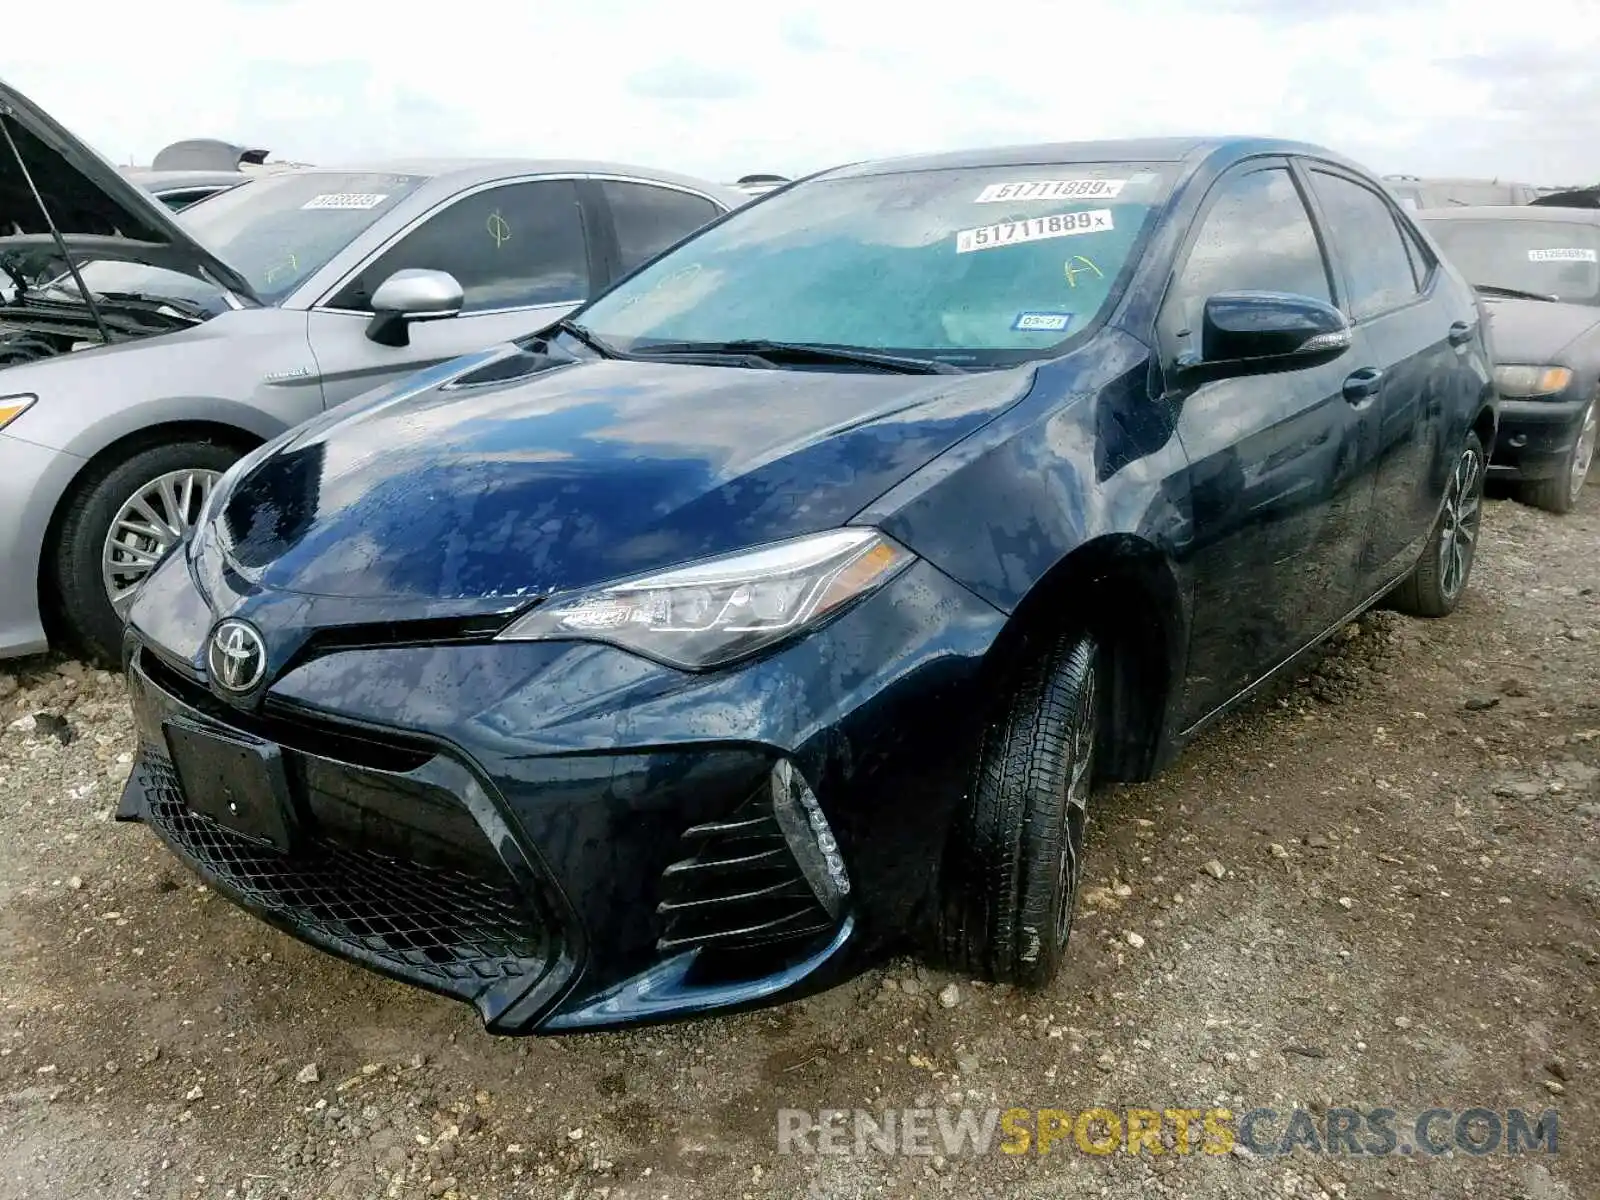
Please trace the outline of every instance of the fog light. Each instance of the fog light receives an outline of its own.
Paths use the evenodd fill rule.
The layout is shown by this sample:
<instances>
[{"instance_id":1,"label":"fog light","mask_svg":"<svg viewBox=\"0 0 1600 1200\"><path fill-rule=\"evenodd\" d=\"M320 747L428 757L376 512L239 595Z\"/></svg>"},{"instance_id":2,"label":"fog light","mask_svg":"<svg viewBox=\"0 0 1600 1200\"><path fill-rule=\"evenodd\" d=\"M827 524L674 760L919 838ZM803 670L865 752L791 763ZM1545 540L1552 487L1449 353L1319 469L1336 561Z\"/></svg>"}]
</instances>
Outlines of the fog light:
<instances>
[{"instance_id":1,"label":"fog light","mask_svg":"<svg viewBox=\"0 0 1600 1200\"><path fill-rule=\"evenodd\" d=\"M847 872L834 835L811 788L789 760L781 758L772 769L770 784L774 814L804 877L825 910L832 916L838 916L851 887Z\"/></svg>"}]
</instances>

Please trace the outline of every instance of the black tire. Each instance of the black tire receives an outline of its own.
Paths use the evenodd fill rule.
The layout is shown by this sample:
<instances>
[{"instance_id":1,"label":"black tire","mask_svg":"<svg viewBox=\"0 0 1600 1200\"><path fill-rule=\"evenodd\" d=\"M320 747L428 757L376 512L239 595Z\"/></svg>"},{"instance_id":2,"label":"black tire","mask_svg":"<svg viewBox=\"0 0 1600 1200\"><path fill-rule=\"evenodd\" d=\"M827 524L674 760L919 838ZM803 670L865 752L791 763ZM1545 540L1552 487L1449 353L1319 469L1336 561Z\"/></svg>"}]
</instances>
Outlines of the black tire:
<instances>
[{"instance_id":1,"label":"black tire","mask_svg":"<svg viewBox=\"0 0 1600 1200\"><path fill-rule=\"evenodd\" d=\"M63 503L47 565L46 583L56 602L63 633L77 651L99 665L114 669L119 663L124 620L114 607L101 572L110 526L125 502L169 473L187 471L223 472L242 455L240 449L219 443L192 441L146 447L91 471L78 481Z\"/></svg>"},{"instance_id":2,"label":"black tire","mask_svg":"<svg viewBox=\"0 0 1600 1200\"><path fill-rule=\"evenodd\" d=\"M942 952L952 967L978 978L1036 988L1052 982L1063 960L1082 872L1087 795L1094 783L1095 752L1101 733L1105 689L1101 685L1101 655L1093 639L1081 633L1055 637L1045 652L1025 668L1005 708L986 729L971 778L968 805L953 835L941 913Z\"/></svg>"},{"instance_id":3,"label":"black tire","mask_svg":"<svg viewBox=\"0 0 1600 1200\"><path fill-rule=\"evenodd\" d=\"M1527 504L1556 514L1566 514L1576 506L1589 475L1595 448L1596 424L1600 422L1600 399L1591 402L1580 421L1573 445L1563 459L1557 473L1550 478L1520 483L1516 489L1518 499Z\"/></svg>"},{"instance_id":4,"label":"black tire","mask_svg":"<svg viewBox=\"0 0 1600 1200\"><path fill-rule=\"evenodd\" d=\"M1450 474L1440 514L1419 559L1409 575L1390 593L1389 602L1393 608L1418 617L1442 617L1453 613L1466 589L1472 568L1481 521L1486 465L1484 448L1476 432L1469 432Z\"/></svg>"}]
</instances>

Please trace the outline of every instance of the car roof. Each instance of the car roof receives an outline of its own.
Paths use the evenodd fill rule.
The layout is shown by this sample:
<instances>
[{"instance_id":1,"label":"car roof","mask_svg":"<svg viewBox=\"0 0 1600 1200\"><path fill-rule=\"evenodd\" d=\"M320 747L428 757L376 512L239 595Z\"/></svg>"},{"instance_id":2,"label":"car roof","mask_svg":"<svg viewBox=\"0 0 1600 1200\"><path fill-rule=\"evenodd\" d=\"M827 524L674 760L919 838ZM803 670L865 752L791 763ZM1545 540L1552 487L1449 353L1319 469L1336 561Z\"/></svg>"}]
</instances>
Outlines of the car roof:
<instances>
[{"instance_id":1,"label":"car roof","mask_svg":"<svg viewBox=\"0 0 1600 1200\"><path fill-rule=\"evenodd\" d=\"M1005 169L1056 163L1123 162L1137 161L1197 164L1212 159L1230 161L1260 155L1278 154L1311 156L1355 167L1350 161L1324 147L1299 141L1249 136L1187 136L1044 143L944 152L853 163L824 173L824 177L835 178L932 170L991 167Z\"/></svg>"},{"instance_id":2,"label":"car roof","mask_svg":"<svg viewBox=\"0 0 1600 1200\"><path fill-rule=\"evenodd\" d=\"M596 160L513 158L458 158L424 157L394 159L338 165L296 168L296 172L381 172L423 176L460 188L517 176L543 174L588 174L621 176L648 181L673 184L717 197L733 208L749 198L725 185L685 174L630 164Z\"/></svg>"},{"instance_id":3,"label":"car roof","mask_svg":"<svg viewBox=\"0 0 1600 1200\"><path fill-rule=\"evenodd\" d=\"M1412 214L1417 218L1433 220L1440 219L1481 219L1537 221L1600 225L1600 209L1564 208L1558 206L1508 205L1491 206L1454 206L1447 208L1421 209Z\"/></svg>"}]
</instances>

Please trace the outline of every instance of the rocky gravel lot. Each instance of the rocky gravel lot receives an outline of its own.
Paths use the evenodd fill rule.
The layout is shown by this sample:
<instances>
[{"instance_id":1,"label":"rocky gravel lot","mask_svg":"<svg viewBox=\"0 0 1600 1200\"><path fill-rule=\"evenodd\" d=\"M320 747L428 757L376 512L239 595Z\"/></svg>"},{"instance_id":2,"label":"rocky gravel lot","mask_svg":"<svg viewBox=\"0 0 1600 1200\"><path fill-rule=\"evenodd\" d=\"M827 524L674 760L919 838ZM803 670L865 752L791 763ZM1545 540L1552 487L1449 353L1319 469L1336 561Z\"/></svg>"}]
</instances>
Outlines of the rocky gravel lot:
<instances>
[{"instance_id":1,"label":"rocky gravel lot","mask_svg":"<svg viewBox=\"0 0 1600 1200\"><path fill-rule=\"evenodd\" d=\"M1048 995L1020 994L900 963L800 1005L743 1017L623 1035L492 1041L466 1008L403 988L315 953L253 921L199 886L146 830L109 821L132 750L119 682L56 657L0 666L0 1197L80 1198L567 1197L1121 1196L1583 1200L1600 1195L1600 930L1600 486L1577 513L1558 519L1506 501L1491 503L1471 593L1454 619L1427 623L1378 612L1347 629L1315 671L1228 721L1158 782L1103 794L1091 835L1092 870L1068 968ZM777 1109L949 1106L1085 1109L1108 1108L1425 1108L1555 1110L1560 1126L1557 1154L1343 1156L1151 1153L933 1156L779 1154Z\"/></svg>"}]
</instances>

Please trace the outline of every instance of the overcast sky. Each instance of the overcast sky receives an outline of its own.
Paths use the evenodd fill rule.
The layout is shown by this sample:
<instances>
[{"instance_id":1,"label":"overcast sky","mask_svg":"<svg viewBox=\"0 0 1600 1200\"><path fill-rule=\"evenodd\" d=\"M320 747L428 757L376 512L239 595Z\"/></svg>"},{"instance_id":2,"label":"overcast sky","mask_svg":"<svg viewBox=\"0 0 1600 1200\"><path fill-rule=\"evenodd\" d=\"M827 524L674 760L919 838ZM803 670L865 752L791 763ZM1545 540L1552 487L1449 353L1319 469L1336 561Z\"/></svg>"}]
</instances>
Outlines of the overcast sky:
<instances>
[{"instance_id":1,"label":"overcast sky","mask_svg":"<svg viewBox=\"0 0 1600 1200\"><path fill-rule=\"evenodd\" d=\"M137 5L81 0L75 5L9 3L0 44L0 75L116 162L147 162L160 146L186 136L216 136L270 148L275 156L325 164L405 154L564 155L611 159L728 179L756 170L795 174L856 158L958 147L1157 133L1266 133L1322 142L1386 173L1494 175L1556 185L1600 180L1600 21L1595 0L1212 0L1125 0L1087 6L1052 0L976 4L935 0L569 0L443 0L158 0Z\"/></svg>"}]
</instances>

